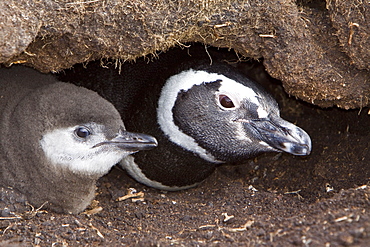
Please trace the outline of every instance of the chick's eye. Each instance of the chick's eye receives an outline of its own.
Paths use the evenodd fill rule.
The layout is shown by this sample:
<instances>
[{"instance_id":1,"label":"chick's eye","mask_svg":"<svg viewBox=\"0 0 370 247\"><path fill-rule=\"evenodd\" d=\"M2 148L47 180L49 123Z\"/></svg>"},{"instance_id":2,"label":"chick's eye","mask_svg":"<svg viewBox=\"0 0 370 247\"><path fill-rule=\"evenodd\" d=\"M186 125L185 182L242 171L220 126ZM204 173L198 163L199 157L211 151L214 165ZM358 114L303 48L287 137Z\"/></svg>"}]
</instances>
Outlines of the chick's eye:
<instances>
[{"instance_id":1,"label":"chick's eye","mask_svg":"<svg viewBox=\"0 0 370 247\"><path fill-rule=\"evenodd\" d=\"M235 106L232 100L226 95L221 94L220 96L219 94L219 101L222 106L226 108L231 108L235 107Z\"/></svg>"},{"instance_id":2,"label":"chick's eye","mask_svg":"<svg viewBox=\"0 0 370 247\"><path fill-rule=\"evenodd\" d=\"M76 127L75 133L78 137L82 138L86 138L87 137L91 134L89 130L87 128L83 127L78 127L77 129Z\"/></svg>"}]
</instances>

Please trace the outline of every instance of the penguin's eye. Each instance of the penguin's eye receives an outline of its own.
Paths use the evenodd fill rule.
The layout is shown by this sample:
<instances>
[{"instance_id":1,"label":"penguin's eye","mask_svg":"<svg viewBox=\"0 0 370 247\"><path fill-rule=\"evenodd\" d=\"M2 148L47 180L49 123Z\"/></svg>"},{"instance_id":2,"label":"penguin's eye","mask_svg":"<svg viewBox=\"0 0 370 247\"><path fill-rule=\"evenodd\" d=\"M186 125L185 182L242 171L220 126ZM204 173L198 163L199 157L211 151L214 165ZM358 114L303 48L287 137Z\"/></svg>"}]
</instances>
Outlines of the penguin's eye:
<instances>
[{"instance_id":1,"label":"penguin's eye","mask_svg":"<svg viewBox=\"0 0 370 247\"><path fill-rule=\"evenodd\" d=\"M233 102L227 95L221 94L219 96L219 101L222 106L226 108L234 108L235 106Z\"/></svg>"},{"instance_id":2,"label":"penguin's eye","mask_svg":"<svg viewBox=\"0 0 370 247\"><path fill-rule=\"evenodd\" d=\"M75 133L78 137L82 138L86 138L92 133L85 127L78 127L75 129Z\"/></svg>"}]
</instances>

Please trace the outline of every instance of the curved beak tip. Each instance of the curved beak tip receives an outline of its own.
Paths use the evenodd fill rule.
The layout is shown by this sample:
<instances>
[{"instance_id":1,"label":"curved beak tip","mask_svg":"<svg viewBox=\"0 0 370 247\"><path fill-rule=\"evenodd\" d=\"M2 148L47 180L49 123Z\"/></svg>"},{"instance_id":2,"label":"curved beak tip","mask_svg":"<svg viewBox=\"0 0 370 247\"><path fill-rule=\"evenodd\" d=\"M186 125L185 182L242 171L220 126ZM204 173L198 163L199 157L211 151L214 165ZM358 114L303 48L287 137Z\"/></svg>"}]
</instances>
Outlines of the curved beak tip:
<instances>
[{"instance_id":1,"label":"curved beak tip","mask_svg":"<svg viewBox=\"0 0 370 247\"><path fill-rule=\"evenodd\" d=\"M310 143L295 143L289 142L287 143L282 143L283 147L281 150L294 155L302 156L309 155L311 152L311 147Z\"/></svg>"},{"instance_id":2,"label":"curved beak tip","mask_svg":"<svg viewBox=\"0 0 370 247\"><path fill-rule=\"evenodd\" d=\"M297 126L280 118L275 117L274 119L263 119L245 122L248 126L252 126L259 134L261 140L268 144L271 148L289 153L295 155L303 156L311 154L311 138L304 130Z\"/></svg>"},{"instance_id":3,"label":"curved beak tip","mask_svg":"<svg viewBox=\"0 0 370 247\"><path fill-rule=\"evenodd\" d=\"M122 148L124 149L141 151L139 150L149 150L154 148L158 146L158 143L156 139L152 136L144 134L138 133L131 133L130 131L128 136L127 133L124 137L125 141L122 142Z\"/></svg>"},{"instance_id":4,"label":"curved beak tip","mask_svg":"<svg viewBox=\"0 0 370 247\"><path fill-rule=\"evenodd\" d=\"M149 135L147 135L142 134L141 137L139 137L136 144L137 144L141 151L142 150L149 150L154 148L158 146L158 142L157 142L156 138L153 137ZM145 138L143 138L143 135L144 135Z\"/></svg>"}]
</instances>

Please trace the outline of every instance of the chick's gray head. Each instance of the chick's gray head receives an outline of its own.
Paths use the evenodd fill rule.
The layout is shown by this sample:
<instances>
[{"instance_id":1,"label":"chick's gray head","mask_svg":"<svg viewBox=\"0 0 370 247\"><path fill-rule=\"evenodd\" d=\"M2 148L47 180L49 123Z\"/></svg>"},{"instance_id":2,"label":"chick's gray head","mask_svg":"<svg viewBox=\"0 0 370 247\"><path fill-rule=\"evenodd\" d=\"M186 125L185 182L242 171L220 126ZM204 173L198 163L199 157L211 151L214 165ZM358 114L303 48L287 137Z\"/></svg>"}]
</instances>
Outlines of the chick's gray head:
<instances>
[{"instance_id":1,"label":"chick's gray head","mask_svg":"<svg viewBox=\"0 0 370 247\"><path fill-rule=\"evenodd\" d=\"M147 135L128 132L124 129L123 123L119 114L112 104L107 101L94 92L90 90L67 83L54 83L37 89L22 102L24 107L18 108L21 112L18 124L24 135L34 140L32 143L38 143L47 159L57 168L67 169L75 173L88 175L100 176L108 172L110 168L126 156L137 151L153 148L158 144L153 137ZM20 124L28 120L28 125ZM29 104L32 100L34 104Z\"/></svg>"}]
</instances>

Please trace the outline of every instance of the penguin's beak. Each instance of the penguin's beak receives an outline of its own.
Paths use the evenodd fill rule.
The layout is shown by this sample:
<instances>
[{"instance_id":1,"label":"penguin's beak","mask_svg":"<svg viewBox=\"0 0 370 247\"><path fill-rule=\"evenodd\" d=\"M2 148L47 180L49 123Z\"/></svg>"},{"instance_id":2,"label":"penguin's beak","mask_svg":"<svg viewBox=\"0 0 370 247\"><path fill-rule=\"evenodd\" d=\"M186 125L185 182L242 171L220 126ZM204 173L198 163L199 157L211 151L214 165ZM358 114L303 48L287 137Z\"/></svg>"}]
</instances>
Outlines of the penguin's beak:
<instances>
[{"instance_id":1,"label":"penguin's beak","mask_svg":"<svg viewBox=\"0 0 370 247\"><path fill-rule=\"evenodd\" d=\"M116 146L121 149L129 151L134 151L132 152L143 150L149 150L155 148L158 144L157 140L153 137L149 135L138 133L129 132L121 128L117 136L114 138L108 141L102 142L94 146L93 148L103 145L112 145Z\"/></svg>"},{"instance_id":2,"label":"penguin's beak","mask_svg":"<svg viewBox=\"0 0 370 247\"><path fill-rule=\"evenodd\" d=\"M311 141L310 137L304 130L289 122L284 120L278 116L271 116L271 115L267 118L258 119L250 120L240 119L239 121L251 127L259 134L261 141L263 141L275 149L296 155L309 155L311 151Z\"/></svg>"}]
</instances>

